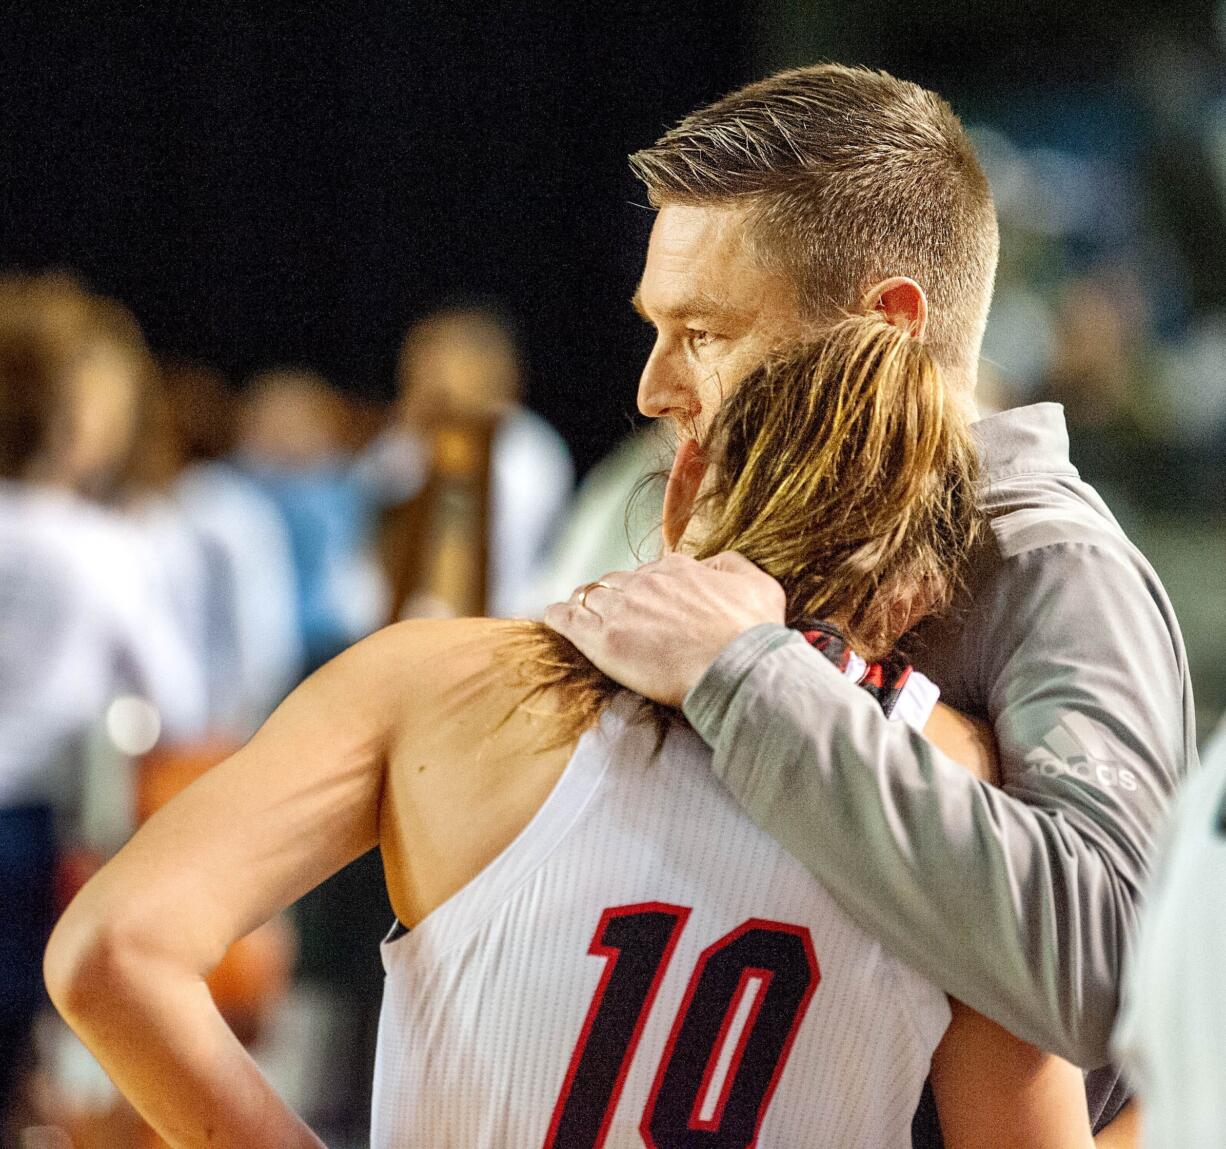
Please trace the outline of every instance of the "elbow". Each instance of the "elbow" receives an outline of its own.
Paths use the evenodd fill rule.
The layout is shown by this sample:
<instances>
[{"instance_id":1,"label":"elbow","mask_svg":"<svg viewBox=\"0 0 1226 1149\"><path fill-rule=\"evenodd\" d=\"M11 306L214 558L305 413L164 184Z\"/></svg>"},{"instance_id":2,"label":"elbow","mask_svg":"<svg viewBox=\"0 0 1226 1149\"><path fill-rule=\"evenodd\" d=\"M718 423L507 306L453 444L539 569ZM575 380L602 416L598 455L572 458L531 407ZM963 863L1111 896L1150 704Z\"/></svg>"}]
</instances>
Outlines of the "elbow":
<instances>
[{"instance_id":1,"label":"elbow","mask_svg":"<svg viewBox=\"0 0 1226 1149\"><path fill-rule=\"evenodd\" d=\"M1107 985L1082 985L1070 988L1066 997L1050 992L1054 987L1041 988L1032 982L1025 995L1015 995L1003 1010L999 998L995 1005L985 998L982 1007L971 1001L972 1008L981 1008L1011 1033L1038 1049L1054 1054L1084 1070L1094 1070L1109 1063L1109 1041L1117 1013L1117 998Z\"/></svg>"},{"instance_id":2,"label":"elbow","mask_svg":"<svg viewBox=\"0 0 1226 1149\"><path fill-rule=\"evenodd\" d=\"M113 939L108 939L106 930L100 921L80 912L74 904L57 922L44 953L43 974L45 985L52 1002L63 1017L70 1021L90 1005L100 972L107 966L114 964Z\"/></svg>"},{"instance_id":3,"label":"elbow","mask_svg":"<svg viewBox=\"0 0 1226 1149\"><path fill-rule=\"evenodd\" d=\"M120 922L107 920L105 914L73 903L61 918L53 931L44 954L43 975L47 991L58 1012L76 1030L91 1017L101 1016L123 998L121 988L132 983L141 950L138 934Z\"/></svg>"}]
</instances>

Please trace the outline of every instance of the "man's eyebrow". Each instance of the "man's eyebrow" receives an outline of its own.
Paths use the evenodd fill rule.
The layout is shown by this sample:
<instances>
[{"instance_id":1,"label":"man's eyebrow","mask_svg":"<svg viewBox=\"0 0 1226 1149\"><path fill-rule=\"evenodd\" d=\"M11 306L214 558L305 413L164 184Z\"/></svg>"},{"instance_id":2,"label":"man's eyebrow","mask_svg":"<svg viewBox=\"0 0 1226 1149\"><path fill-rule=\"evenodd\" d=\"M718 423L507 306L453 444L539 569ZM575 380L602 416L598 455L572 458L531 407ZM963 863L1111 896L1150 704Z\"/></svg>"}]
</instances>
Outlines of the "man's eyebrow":
<instances>
[{"instance_id":1,"label":"man's eyebrow","mask_svg":"<svg viewBox=\"0 0 1226 1149\"><path fill-rule=\"evenodd\" d=\"M684 322L691 319L715 315L740 315L741 311L734 311L725 304L706 293L699 291L686 298L658 309L656 314L658 318ZM641 287L635 291L630 303L637 314L647 322L653 322L653 318L647 312L642 302Z\"/></svg>"}]
</instances>

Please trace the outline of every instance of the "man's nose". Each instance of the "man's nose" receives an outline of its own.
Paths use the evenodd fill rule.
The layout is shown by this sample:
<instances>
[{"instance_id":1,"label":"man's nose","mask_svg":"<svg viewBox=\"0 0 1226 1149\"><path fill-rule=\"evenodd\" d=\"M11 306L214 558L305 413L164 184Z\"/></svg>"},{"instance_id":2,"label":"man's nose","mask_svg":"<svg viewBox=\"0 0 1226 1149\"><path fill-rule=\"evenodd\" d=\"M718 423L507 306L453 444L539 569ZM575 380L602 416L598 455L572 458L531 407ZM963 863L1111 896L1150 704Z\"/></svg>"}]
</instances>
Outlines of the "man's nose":
<instances>
[{"instance_id":1,"label":"man's nose","mask_svg":"<svg viewBox=\"0 0 1226 1149\"><path fill-rule=\"evenodd\" d=\"M692 381L684 370L678 370L674 357L657 342L641 374L637 398L640 413L653 418L666 416L685 421L693 421L701 412L701 402Z\"/></svg>"}]
</instances>

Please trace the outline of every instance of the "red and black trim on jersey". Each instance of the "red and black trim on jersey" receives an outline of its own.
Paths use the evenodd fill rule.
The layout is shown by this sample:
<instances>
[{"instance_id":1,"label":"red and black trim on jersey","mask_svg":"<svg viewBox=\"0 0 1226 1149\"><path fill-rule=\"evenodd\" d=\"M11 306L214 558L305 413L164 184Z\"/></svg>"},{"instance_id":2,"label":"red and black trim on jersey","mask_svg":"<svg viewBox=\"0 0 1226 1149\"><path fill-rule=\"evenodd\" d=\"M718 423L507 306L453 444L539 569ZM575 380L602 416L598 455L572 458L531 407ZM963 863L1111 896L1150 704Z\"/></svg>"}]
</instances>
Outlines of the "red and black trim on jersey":
<instances>
[{"instance_id":1,"label":"red and black trim on jersey","mask_svg":"<svg viewBox=\"0 0 1226 1149\"><path fill-rule=\"evenodd\" d=\"M854 681L875 699L885 715L889 717L903 692L912 671L911 663L900 654L892 653L879 661L866 664L864 672ZM798 630L812 647L822 653L839 672L846 675L852 662L853 652L842 632L831 623L816 619L802 619L792 623L792 628Z\"/></svg>"}]
</instances>

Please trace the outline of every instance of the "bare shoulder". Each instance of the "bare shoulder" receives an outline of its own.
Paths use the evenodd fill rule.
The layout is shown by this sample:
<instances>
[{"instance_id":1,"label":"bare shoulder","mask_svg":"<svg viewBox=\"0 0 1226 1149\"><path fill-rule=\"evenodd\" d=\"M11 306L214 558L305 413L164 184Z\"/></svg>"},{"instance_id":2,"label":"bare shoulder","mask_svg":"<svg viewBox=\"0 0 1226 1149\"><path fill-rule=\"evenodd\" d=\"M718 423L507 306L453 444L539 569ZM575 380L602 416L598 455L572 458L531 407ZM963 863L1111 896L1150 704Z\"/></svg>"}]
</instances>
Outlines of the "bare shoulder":
<instances>
[{"instance_id":1,"label":"bare shoulder","mask_svg":"<svg viewBox=\"0 0 1226 1149\"><path fill-rule=\"evenodd\" d=\"M382 628L357 645L368 648L368 657L384 664L389 674L394 676L402 671L411 672L424 664L455 674L469 674L483 671L494 665L496 652L523 624L508 620L481 618L404 620Z\"/></svg>"},{"instance_id":2,"label":"bare shoulder","mask_svg":"<svg viewBox=\"0 0 1226 1149\"><path fill-rule=\"evenodd\" d=\"M409 679L422 691L447 687L453 680L493 671L501 661L496 655L520 624L505 620L478 618L439 620L407 620L384 627L358 642L340 655L329 665L356 687L397 690ZM418 678L426 668L433 673L426 679Z\"/></svg>"},{"instance_id":3,"label":"bare shoulder","mask_svg":"<svg viewBox=\"0 0 1226 1149\"><path fill-rule=\"evenodd\" d=\"M486 740L497 731L505 735L521 727L541 725L549 712L548 700L525 709L529 691L520 680L513 651L515 640L528 624L511 620L467 618L446 620L410 620L388 626L358 644L339 660L350 660L346 670L348 690L366 700L376 695L394 734L411 735L415 740L441 738L462 743Z\"/></svg>"}]
</instances>

